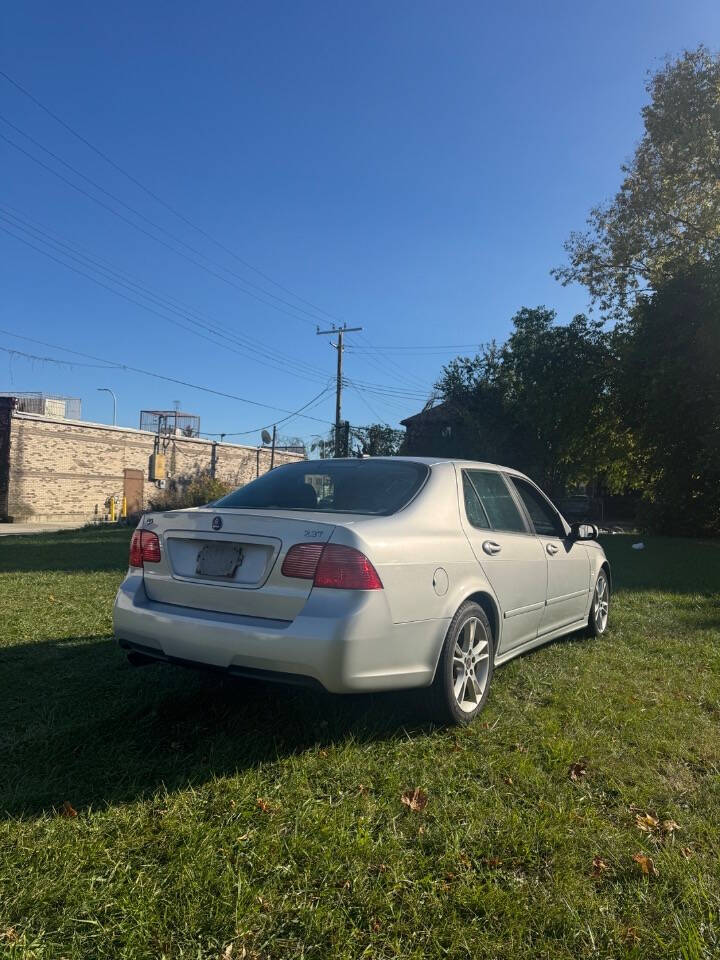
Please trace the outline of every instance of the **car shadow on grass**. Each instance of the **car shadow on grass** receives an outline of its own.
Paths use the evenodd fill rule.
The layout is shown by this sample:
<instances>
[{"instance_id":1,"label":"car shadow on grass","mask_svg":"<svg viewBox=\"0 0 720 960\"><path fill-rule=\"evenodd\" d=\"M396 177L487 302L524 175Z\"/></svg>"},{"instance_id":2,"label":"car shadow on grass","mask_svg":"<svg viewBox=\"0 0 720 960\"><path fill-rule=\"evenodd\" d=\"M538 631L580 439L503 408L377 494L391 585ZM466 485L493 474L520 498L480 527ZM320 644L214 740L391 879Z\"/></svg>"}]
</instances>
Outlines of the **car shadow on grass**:
<instances>
[{"instance_id":1,"label":"car shadow on grass","mask_svg":"<svg viewBox=\"0 0 720 960\"><path fill-rule=\"evenodd\" d=\"M239 680L163 664L132 668L110 638L17 645L3 649L0 691L3 719L0 725L0 809L5 815L25 817L60 809L66 800L77 810L131 801L162 788L173 790L273 762L281 757L348 741L368 741L424 735L434 729L427 708L427 691L341 696L277 684Z\"/></svg>"}]
</instances>

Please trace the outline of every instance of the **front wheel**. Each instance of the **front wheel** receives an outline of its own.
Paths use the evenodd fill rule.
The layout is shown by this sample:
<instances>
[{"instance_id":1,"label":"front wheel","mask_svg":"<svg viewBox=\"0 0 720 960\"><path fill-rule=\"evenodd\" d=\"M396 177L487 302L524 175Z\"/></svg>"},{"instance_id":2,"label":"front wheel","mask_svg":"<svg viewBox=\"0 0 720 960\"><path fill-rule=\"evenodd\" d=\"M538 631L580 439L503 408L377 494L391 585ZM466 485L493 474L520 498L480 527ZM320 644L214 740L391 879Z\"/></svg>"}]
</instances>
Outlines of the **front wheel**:
<instances>
[{"instance_id":1,"label":"front wheel","mask_svg":"<svg viewBox=\"0 0 720 960\"><path fill-rule=\"evenodd\" d=\"M437 667L432 689L434 713L441 722L462 725L468 724L480 712L487 698L494 668L494 645L491 626L483 609L475 602L465 602L455 614L448 630Z\"/></svg>"},{"instance_id":2,"label":"front wheel","mask_svg":"<svg viewBox=\"0 0 720 960\"><path fill-rule=\"evenodd\" d=\"M601 569L597 578L588 621L588 632L590 636L600 636L606 631L609 615L610 591L608 577L605 570Z\"/></svg>"}]
</instances>

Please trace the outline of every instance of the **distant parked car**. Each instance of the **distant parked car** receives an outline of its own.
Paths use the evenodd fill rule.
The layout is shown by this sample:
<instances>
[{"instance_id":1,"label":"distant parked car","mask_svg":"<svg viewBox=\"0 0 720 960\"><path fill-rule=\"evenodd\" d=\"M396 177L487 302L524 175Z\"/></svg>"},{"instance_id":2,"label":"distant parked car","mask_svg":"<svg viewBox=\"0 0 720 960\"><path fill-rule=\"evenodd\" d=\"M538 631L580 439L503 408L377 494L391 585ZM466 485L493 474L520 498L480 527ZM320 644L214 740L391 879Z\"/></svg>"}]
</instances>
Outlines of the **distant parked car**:
<instances>
[{"instance_id":1,"label":"distant parked car","mask_svg":"<svg viewBox=\"0 0 720 960\"><path fill-rule=\"evenodd\" d=\"M610 569L593 525L569 525L536 485L517 471L485 463L411 458L371 458L304 461L280 467L208 506L146 515L132 537L129 571L117 595L114 612L115 635L135 663L150 659L218 668L231 674L319 685L335 693L430 686L435 709L446 721L468 723L486 702L494 667L540 644L584 627L596 636L605 630L609 613Z\"/></svg>"},{"instance_id":2,"label":"distant parked car","mask_svg":"<svg viewBox=\"0 0 720 960\"><path fill-rule=\"evenodd\" d=\"M563 514L568 520L573 521L591 520L596 516L596 507L595 502L589 496L582 494L577 494L563 499L559 501L559 506Z\"/></svg>"}]
</instances>

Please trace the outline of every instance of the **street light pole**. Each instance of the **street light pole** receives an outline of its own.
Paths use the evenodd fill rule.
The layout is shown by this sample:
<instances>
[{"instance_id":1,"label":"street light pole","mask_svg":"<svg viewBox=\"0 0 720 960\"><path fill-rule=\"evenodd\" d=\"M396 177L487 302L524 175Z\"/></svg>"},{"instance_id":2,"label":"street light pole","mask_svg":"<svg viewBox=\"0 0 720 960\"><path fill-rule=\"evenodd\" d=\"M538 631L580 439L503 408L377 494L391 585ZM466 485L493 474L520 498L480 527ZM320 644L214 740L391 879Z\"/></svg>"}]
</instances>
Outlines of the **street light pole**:
<instances>
[{"instance_id":1,"label":"street light pole","mask_svg":"<svg viewBox=\"0 0 720 960\"><path fill-rule=\"evenodd\" d=\"M117 399L114 391L109 388L97 388L99 392L107 392L112 395L113 403L113 426L116 426Z\"/></svg>"}]
</instances>

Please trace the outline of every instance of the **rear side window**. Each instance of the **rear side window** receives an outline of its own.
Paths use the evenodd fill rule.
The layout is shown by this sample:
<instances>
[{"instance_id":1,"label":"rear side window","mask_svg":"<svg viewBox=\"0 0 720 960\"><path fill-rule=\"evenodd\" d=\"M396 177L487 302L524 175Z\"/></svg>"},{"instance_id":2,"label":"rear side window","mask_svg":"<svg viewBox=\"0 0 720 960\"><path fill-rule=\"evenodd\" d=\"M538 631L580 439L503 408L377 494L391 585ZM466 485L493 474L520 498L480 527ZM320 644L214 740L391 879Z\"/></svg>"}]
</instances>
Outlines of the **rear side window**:
<instances>
[{"instance_id":1,"label":"rear side window","mask_svg":"<svg viewBox=\"0 0 720 960\"><path fill-rule=\"evenodd\" d=\"M466 477L474 490L483 513L493 530L526 533L526 528L519 510L502 476L496 472L476 470L463 471L464 485ZM468 511L468 520L475 526L481 526L474 522ZM484 529L488 526L486 522Z\"/></svg>"},{"instance_id":2,"label":"rear side window","mask_svg":"<svg viewBox=\"0 0 720 960\"><path fill-rule=\"evenodd\" d=\"M473 485L465 471L462 475L466 514L468 519L472 526L482 529L490 529L490 524L486 514Z\"/></svg>"},{"instance_id":3,"label":"rear side window","mask_svg":"<svg viewBox=\"0 0 720 960\"><path fill-rule=\"evenodd\" d=\"M557 513L543 495L531 484L521 478L511 477L510 481L516 488L526 508L536 532L539 535L560 537L564 536L565 532Z\"/></svg>"},{"instance_id":4,"label":"rear side window","mask_svg":"<svg viewBox=\"0 0 720 960\"><path fill-rule=\"evenodd\" d=\"M222 508L273 510L298 510L322 513L338 512L371 515L389 515L403 508L421 488L429 473L427 465L409 461L386 459L333 460L303 461L276 468L216 502L215 506Z\"/></svg>"}]
</instances>

